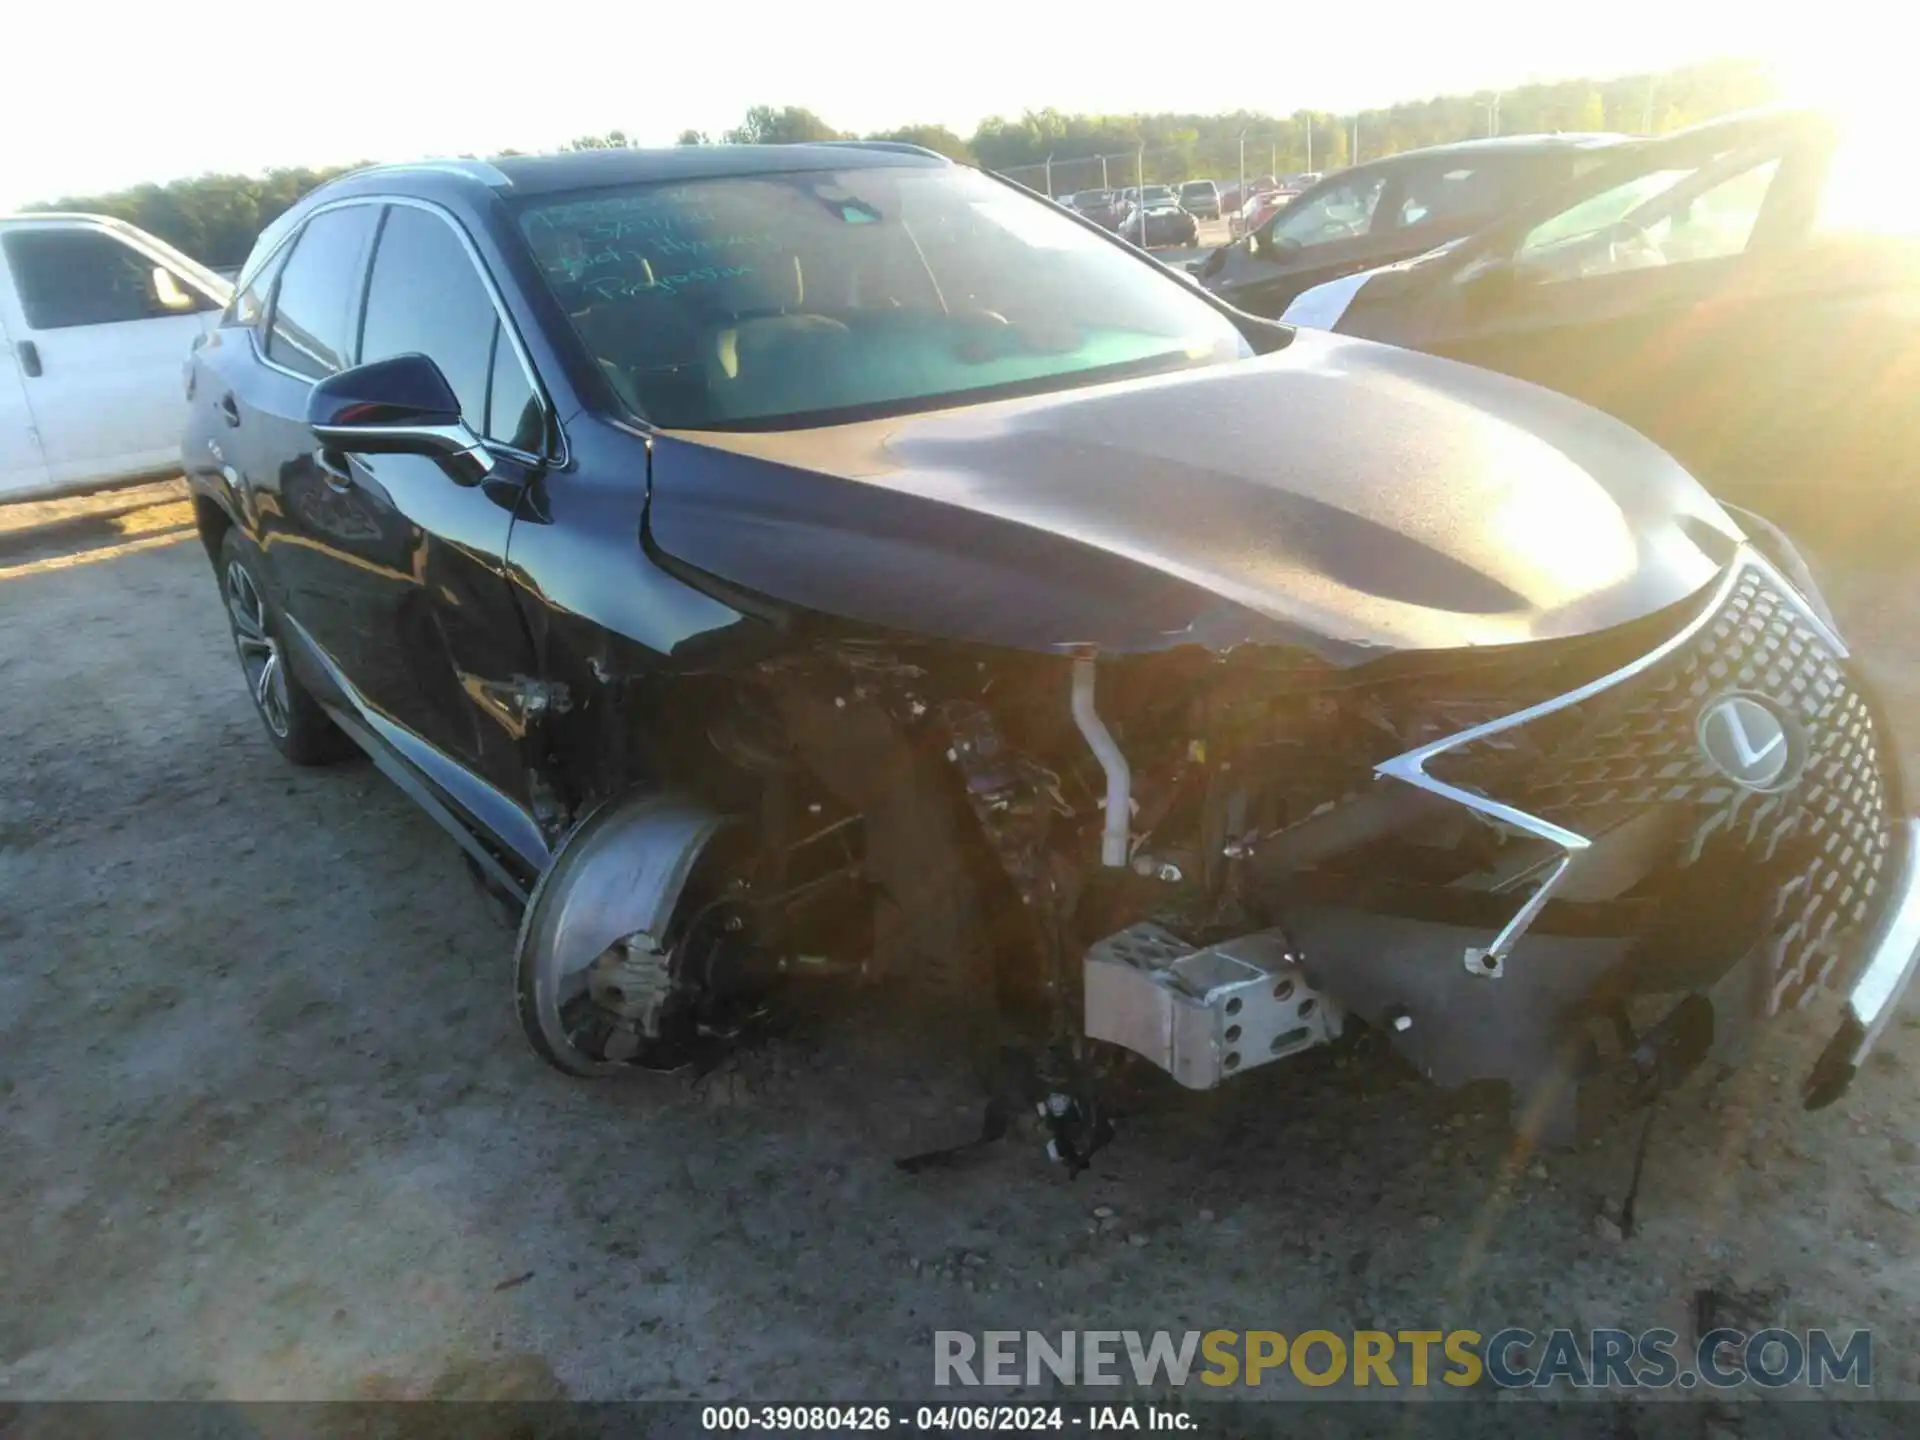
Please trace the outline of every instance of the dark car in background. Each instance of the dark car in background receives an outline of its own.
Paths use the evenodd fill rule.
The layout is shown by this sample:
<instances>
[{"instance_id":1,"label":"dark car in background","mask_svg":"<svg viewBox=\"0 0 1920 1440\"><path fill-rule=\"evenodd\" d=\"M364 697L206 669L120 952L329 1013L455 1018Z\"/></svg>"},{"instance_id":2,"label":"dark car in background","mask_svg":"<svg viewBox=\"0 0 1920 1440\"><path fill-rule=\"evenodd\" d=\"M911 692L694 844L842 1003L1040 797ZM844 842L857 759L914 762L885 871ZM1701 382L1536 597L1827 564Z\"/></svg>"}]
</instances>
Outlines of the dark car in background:
<instances>
[{"instance_id":1,"label":"dark car in background","mask_svg":"<svg viewBox=\"0 0 1920 1440\"><path fill-rule=\"evenodd\" d=\"M1149 199L1145 206L1135 206L1118 225L1117 232L1121 237L1146 248L1191 247L1198 244L1198 221L1195 216L1177 204ZM1155 187L1147 187L1150 197Z\"/></svg>"},{"instance_id":2,"label":"dark car in background","mask_svg":"<svg viewBox=\"0 0 1920 1440\"><path fill-rule=\"evenodd\" d=\"M1198 218L1218 220L1222 214L1222 204L1219 186L1213 180L1195 180L1186 182L1179 187L1178 200L1181 207Z\"/></svg>"},{"instance_id":3,"label":"dark car in background","mask_svg":"<svg viewBox=\"0 0 1920 1440\"><path fill-rule=\"evenodd\" d=\"M1072 208L1094 223L1108 230L1116 230L1130 207L1117 192L1109 190L1081 191L1073 197Z\"/></svg>"},{"instance_id":4,"label":"dark car in background","mask_svg":"<svg viewBox=\"0 0 1920 1440\"><path fill-rule=\"evenodd\" d=\"M1842 132L1822 111L1787 109L1730 117L1653 141L1552 197L1428 260L1329 287L1330 311L1315 292L1300 296L1299 310L1342 331L1452 356L1542 384L1607 410L1658 442L1723 496L1764 511L1796 531L1855 542L1909 534L1920 472L1920 211L1909 145L1895 138Z\"/></svg>"},{"instance_id":5,"label":"dark car in background","mask_svg":"<svg viewBox=\"0 0 1920 1440\"><path fill-rule=\"evenodd\" d=\"M1596 166L1624 137L1592 134L1489 138L1411 151L1348 168L1318 181L1244 236L1212 253L1196 271L1207 288L1251 313L1277 317L1300 291L1335 277L1397 261L1465 233Z\"/></svg>"},{"instance_id":6,"label":"dark car in background","mask_svg":"<svg viewBox=\"0 0 1920 1440\"><path fill-rule=\"evenodd\" d=\"M568 1075L707 1065L795 985L887 978L934 993L995 1081L994 1115L1040 1116L1055 1156L1076 1166L1112 1132L1115 1086L1151 1078L1202 1090L1368 1029L1438 1084L1509 1083L1523 1127L1568 1139L1591 1023L1640 1005L1667 1016L1628 1042L1657 1089L1826 987L1847 1007L1803 1093L1810 1105L1839 1096L1894 1011L1920 951L1920 856L1869 685L1811 596L1665 454L1620 424L1539 387L1398 348L1278 325L1235 310L1056 206L927 151L828 144L624 150L369 169L315 189L264 232L217 330L191 355L184 467L247 691L274 746L297 764L363 750L461 845L476 877L518 917L512 1002L533 1051Z\"/></svg>"}]
</instances>

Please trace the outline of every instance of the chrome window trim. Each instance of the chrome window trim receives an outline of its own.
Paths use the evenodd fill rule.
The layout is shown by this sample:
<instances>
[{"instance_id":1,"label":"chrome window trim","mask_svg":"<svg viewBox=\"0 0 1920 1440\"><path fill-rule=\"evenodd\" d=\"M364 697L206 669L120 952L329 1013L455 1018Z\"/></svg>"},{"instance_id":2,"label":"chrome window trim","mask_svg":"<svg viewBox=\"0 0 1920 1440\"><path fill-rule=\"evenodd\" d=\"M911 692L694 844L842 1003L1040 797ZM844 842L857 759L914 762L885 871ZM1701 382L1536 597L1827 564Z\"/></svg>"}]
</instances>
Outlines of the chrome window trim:
<instances>
[{"instance_id":1,"label":"chrome window trim","mask_svg":"<svg viewBox=\"0 0 1920 1440\"><path fill-rule=\"evenodd\" d=\"M454 232L482 281L502 330L509 340L533 394L539 399L550 435L556 438L557 454L535 455L482 436L487 450L555 468L566 468L570 455L567 439L558 421L557 409L509 312L502 293L473 240L455 214L438 203L411 196L391 194L359 194L316 205L269 255L296 241L314 217L330 211L359 206L401 205L434 214ZM378 231L362 277L359 322L353 340L357 364L360 334L364 327L365 303L378 250ZM311 386L316 380L275 363L265 355L256 332L252 337L255 358L270 369ZM266 314L270 328L280 281L275 277L273 297Z\"/></svg>"},{"instance_id":2,"label":"chrome window trim","mask_svg":"<svg viewBox=\"0 0 1920 1440\"><path fill-rule=\"evenodd\" d=\"M1451 785L1428 774L1424 766L1436 756L1577 705L1645 672L1695 639L1723 609L1749 571L1758 570L1833 651L1837 660L1850 657L1846 644L1779 570L1749 545L1743 543L1698 614L1663 643L1632 662L1560 696L1429 743L1377 765L1375 774L1405 782L1461 805L1482 816L1557 846L1563 852L1524 904L1484 949L1468 948L1461 959L1471 975L1498 979L1504 972L1504 962L1582 853L1591 847L1592 839L1486 796Z\"/></svg>"}]
</instances>

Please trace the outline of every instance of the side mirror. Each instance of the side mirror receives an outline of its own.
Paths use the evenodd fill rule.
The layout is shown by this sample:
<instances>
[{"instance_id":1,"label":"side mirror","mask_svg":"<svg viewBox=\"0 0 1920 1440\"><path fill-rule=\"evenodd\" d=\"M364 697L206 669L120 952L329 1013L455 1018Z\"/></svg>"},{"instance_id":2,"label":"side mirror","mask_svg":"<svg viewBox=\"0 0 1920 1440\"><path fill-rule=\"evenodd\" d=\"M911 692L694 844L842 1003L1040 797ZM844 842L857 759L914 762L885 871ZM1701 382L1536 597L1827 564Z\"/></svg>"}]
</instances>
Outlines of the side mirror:
<instances>
[{"instance_id":1,"label":"side mirror","mask_svg":"<svg viewBox=\"0 0 1920 1440\"><path fill-rule=\"evenodd\" d=\"M307 423L324 446L359 454L409 453L442 457L463 457L483 472L492 464L481 439L462 418L457 398L439 367L423 354L406 354L341 371L318 382L309 394Z\"/></svg>"},{"instance_id":2,"label":"side mirror","mask_svg":"<svg viewBox=\"0 0 1920 1440\"><path fill-rule=\"evenodd\" d=\"M194 295L182 287L172 272L163 266L155 265L150 272L150 284L155 301L164 312L179 313L194 310L196 302Z\"/></svg>"}]
</instances>

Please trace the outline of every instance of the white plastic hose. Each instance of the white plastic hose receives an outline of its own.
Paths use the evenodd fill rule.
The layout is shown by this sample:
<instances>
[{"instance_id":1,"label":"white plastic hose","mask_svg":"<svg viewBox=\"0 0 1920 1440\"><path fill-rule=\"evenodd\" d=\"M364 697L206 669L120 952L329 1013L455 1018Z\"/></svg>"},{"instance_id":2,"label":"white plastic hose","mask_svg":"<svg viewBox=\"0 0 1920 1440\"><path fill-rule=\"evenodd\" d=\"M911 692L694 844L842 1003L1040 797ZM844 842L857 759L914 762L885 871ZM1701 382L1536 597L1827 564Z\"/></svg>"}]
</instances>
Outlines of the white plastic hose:
<instances>
[{"instance_id":1,"label":"white plastic hose","mask_svg":"<svg viewBox=\"0 0 1920 1440\"><path fill-rule=\"evenodd\" d=\"M1109 867L1124 867L1128 861L1130 813L1130 771L1128 761L1095 710L1095 661L1091 658L1077 658L1073 665L1071 710L1077 726L1100 763L1106 777L1106 799L1102 846L1102 865Z\"/></svg>"}]
</instances>

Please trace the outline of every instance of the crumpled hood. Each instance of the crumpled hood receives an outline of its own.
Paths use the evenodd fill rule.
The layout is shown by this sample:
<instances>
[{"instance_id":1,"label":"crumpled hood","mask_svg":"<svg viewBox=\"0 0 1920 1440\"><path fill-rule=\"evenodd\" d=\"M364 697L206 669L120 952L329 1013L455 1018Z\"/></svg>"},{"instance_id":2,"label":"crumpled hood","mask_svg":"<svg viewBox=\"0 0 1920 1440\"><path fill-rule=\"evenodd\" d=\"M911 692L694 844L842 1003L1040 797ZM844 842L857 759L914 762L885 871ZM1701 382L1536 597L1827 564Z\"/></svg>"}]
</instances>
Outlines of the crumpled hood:
<instances>
[{"instance_id":1,"label":"crumpled hood","mask_svg":"<svg viewBox=\"0 0 1920 1440\"><path fill-rule=\"evenodd\" d=\"M1672 458L1618 422L1557 394L1457 363L1348 338L1301 331L1287 348L1262 358L1059 393L840 426L772 433L663 432L654 439L648 525L651 544L687 566L790 605L932 635L1043 650L1088 644L1115 651L1291 642L1345 665L1388 650L1496 645L1576 635L1638 619L1707 585L1741 532Z\"/></svg>"}]
</instances>

